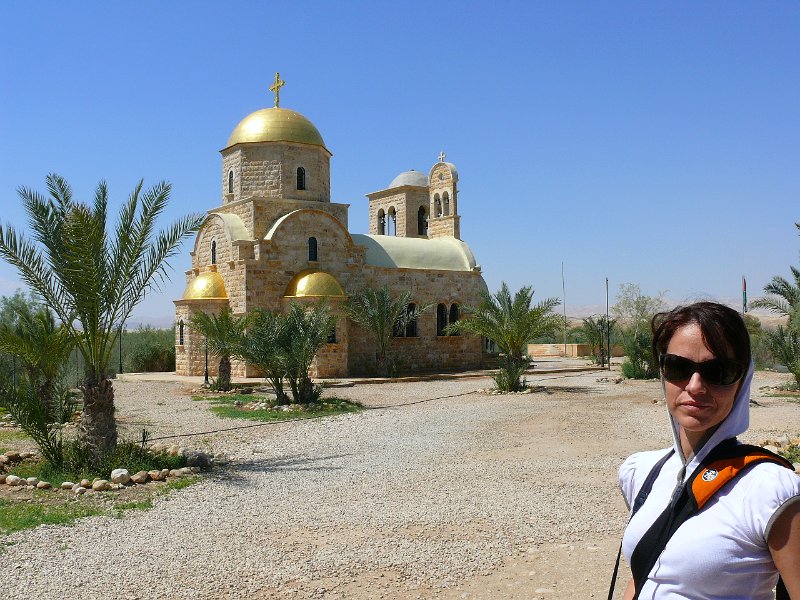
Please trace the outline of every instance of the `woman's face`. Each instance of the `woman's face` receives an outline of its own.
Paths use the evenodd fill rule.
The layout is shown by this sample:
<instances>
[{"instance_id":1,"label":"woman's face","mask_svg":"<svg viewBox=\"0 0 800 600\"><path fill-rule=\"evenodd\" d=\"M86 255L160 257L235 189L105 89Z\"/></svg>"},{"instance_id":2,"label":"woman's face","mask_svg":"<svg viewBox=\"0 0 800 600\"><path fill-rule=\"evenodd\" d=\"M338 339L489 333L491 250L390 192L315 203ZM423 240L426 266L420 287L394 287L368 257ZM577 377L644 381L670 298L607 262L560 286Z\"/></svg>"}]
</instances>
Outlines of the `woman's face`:
<instances>
[{"instance_id":1,"label":"woman's face","mask_svg":"<svg viewBox=\"0 0 800 600\"><path fill-rule=\"evenodd\" d=\"M698 372L694 372L688 380L673 382L664 380L667 408L681 428L686 440L693 446L704 441L727 416L731 412L738 387L738 382L725 386L707 384ZM667 353L681 356L698 363L716 358L714 354L705 346L700 327L696 324L690 323L676 330L668 344Z\"/></svg>"}]
</instances>

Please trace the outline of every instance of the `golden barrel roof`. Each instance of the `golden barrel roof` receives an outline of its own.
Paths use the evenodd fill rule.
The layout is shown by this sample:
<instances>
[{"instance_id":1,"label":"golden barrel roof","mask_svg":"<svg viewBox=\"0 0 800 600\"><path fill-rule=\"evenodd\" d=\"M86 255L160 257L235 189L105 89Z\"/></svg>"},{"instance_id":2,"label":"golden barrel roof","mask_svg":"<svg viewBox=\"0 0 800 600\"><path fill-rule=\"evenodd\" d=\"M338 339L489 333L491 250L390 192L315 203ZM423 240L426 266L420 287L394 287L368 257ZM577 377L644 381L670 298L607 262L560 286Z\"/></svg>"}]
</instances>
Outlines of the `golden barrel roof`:
<instances>
[{"instance_id":1,"label":"golden barrel roof","mask_svg":"<svg viewBox=\"0 0 800 600\"><path fill-rule=\"evenodd\" d=\"M241 143L268 142L293 142L320 146L327 149L320 133L310 120L298 112L277 107L258 110L245 117L234 129L227 143L226 148Z\"/></svg>"},{"instance_id":2,"label":"golden barrel roof","mask_svg":"<svg viewBox=\"0 0 800 600\"><path fill-rule=\"evenodd\" d=\"M227 299L227 294L222 276L217 271L207 271L197 276L190 282L187 285L183 295L183 300L218 299Z\"/></svg>"},{"instance_id":3,"label":"golden barrel roof","mask_svg":"<svg viewBox=\"0 0 800 600\"><path fill-rule=\"evenodd\" d=\"M330 274L320 271L304 271L295 276L288 285L285 293L285 297L344 297L346 296L341 286L335 278Z\"/></svg>"}]
</instances>

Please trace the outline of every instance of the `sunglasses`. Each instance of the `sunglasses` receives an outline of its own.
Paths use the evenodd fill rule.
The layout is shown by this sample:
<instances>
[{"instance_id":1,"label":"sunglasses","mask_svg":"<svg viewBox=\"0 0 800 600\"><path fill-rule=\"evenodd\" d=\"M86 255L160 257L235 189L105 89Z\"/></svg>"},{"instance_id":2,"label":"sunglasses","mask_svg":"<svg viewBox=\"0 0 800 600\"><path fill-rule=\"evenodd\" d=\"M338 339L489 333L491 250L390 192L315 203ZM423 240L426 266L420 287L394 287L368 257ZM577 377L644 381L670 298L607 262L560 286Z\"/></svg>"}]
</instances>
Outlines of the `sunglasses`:
<instances>
[{"instance_id":1,"label":"sunglasses","mask_svg":"<svg viewBox=\"0 0 800 600\"><path fill-rule=\"evenodd\" d=\"M744 370L741 364L734 360L723 358L716 358L698 363L681 356L670 354L662 354L659 359L660 370L665 380L672 382L686 381L697 371L706 383L711 385L726 386L735 383L742 377Z\"/></svg>"}]
</instances>

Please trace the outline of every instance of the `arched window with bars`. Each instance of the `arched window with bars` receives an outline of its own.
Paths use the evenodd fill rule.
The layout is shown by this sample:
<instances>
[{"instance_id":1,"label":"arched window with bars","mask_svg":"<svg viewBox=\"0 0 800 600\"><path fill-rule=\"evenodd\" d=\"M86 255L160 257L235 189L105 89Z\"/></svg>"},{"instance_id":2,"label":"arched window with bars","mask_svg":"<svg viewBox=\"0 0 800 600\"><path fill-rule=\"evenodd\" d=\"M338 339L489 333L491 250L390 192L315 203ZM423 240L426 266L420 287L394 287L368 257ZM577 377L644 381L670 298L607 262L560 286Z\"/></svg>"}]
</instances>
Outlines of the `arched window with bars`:
<instances>
[{"instance_id":1,"label":"arched window with bars","mask_svg":"<svg viewBox=\"0 0 800 600\"><path fill-rule=\"evenodd\" d=\"M377 223L378 235L386 235L386 218L383 209L378 210Z\"/></svg>"},{"instance_id":2,"label":"arched window with bars","mask_svg":"<svg viewBox=\"0 0 800 600\"><path fill-rule=\"evenodd\" d=\"M304 167L298 167L296 171L297 190L306 190L306 173Z\"/></svg>"},{"instance_id":3,"label":"arched window with bars","mask_svg":"<svg viewBox=\"0 0 800 600\"><path fill-rule=\"evenodd\" d=\"M233 192L234 194L234 173L232 168L228 173L228 193L232 194Z\"/></svg>"},{"instance_id":4,"label":"arched window with bars","mask_svg":"<svg viewBox=\"0 0 800 600\"><path fill-rule=\"evenodd\" d=\"M449 194L446 190L443 194L443 214L447 217L450 213L450 201Z\"/></svg>"},{"instance_id":5,"label":"arched window with bars","mask_svg":"<svg viewBox=\"0 0 800 600\"><path fill-rule=\"evenodd\" d=\"M212 240L211 247L211 264L214 265L217 263L217 242L214 240Z\"/></svg>"},{"instance_id":6,"label":"arched window with bars","mask_svg":"<svg viewBox=\"0 0 800 600\"><path fill-rule=\"evenodd\" d=\"M434 199L434 213L435 217L439 217L442 216L442 207L441 200L438 194L435 194Z\"/></svg>"},{"instance_id":7,"label":"arched window with bars","mask_svg":"<svg viewBox=\"0 0 800 600\"><path fill-rule=\"evenodd\" d=\"M396 211L394 207L390 207L388 214L389 219L388 220L388 235L393 236L397 235L396 225L397 227L397 220Z\"/></svg>"},{"instance_id":8,"label":"arched window with bars","mask_svg":"<svg viewBox=\"0 0 800 600\"><path fill-rule=\"evenodd\" d=\"M442 303L437 305L437 323L436 328L437 336L445 336L445 331L444 331L447 326L448 313L448 309L446 305Z\"/></svg>"}]
</instances>

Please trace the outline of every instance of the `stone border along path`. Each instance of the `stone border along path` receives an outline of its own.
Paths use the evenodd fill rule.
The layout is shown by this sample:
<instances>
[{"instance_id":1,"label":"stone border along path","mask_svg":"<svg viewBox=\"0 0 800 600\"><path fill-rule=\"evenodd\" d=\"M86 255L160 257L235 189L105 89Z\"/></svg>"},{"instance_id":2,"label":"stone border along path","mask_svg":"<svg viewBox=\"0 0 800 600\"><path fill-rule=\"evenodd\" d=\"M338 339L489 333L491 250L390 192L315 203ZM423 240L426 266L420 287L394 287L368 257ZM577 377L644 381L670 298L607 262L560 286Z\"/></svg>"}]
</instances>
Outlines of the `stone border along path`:
<instances>
[{"instance_id":1,"label":"stone border along path","mask_svg":"<svg viewBox=\"0 0 800 600\"><path fill-rule=\"evenodd\" d=\"M211 435L185 445L230 454L233 464L192 487L155 500L154 509L127 513L123 518L93 517L79 520L74 527L43 526L0 539L0 584L5 598L60 597L144 599L291 598L603 598L626 514L616 483L616 469L625 456L636 450L667 446L670 441L658 382L599 381L598 373L532 377L535 394L499 396L478 393L403 406L406 402L473 391L491 385L488 379L361 385L331 391L338 396L393 408ZM133 438L144 423L154 435L216 429L235 422L215 417L205 401L191 401L187 386L173 383L115 382L119 419ZM782 399L759 397L749 440L800 432L800 406ZM766 384L784 380L769 374Z\"/></svg>"}]
</instances>

